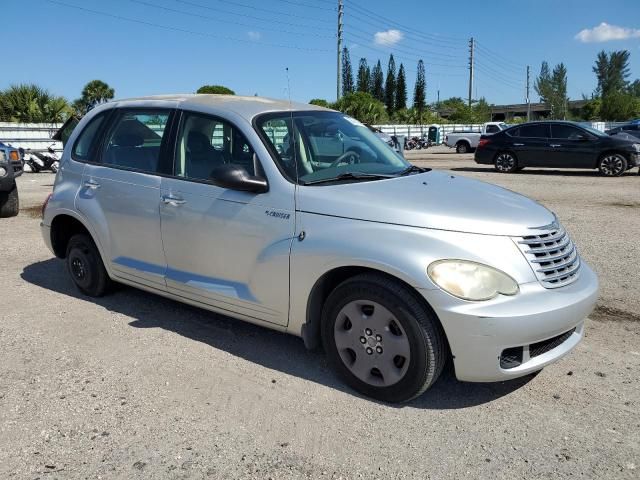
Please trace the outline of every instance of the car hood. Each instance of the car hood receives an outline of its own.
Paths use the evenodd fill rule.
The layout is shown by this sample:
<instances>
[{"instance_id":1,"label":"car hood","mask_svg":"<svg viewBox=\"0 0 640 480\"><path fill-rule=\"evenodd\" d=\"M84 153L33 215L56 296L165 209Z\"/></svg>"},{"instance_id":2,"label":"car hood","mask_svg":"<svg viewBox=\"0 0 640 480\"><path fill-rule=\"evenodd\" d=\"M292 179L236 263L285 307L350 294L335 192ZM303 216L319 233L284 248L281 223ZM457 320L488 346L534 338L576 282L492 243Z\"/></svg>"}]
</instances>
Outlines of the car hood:
<instances>
[{"instance_id":1,"label":"car hood","mask_svg":"<svg viewBox=\"0 0 640 480\"><path fill-rule=\"evenodd\" d=\"M530 234L530 230L554 223L555 217L553 213L532 199L503 188L487 183L437 171L430 171L425 173L383 180L346 183L332 185L300 186L298 194L298 210L309 213L407 226L493 235L520 236Z\"/></svg>"}]
</instances>

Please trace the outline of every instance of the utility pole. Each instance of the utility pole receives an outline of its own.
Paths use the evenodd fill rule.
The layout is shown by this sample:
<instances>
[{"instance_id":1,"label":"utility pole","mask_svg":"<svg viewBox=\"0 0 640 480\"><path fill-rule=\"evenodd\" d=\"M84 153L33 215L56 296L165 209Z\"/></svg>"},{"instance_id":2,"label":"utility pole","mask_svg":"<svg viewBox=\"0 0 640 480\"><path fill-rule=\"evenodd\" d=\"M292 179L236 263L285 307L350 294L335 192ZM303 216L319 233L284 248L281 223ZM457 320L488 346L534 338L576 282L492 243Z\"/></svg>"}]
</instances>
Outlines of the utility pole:
<instances>
[{"instance_id":1,"label":"utility pole","mask_svg":"<svg viewBox=\"0 0 640 480\"><path fill-rule=\"evenodd\" d=\"M341 81L341 55L342 45L343 23L343 0L338 0L338 17L337 40L337 94L336 96L338 101L340 99Z\"/></svg>"},{"instance_id":2,"label":"utility pole","mask_svg":"<svg viewBox=\"0 0 640 480\"><path fill-rule=\"evenodd\" d=\"M474 73L474 39L475 38L471 37L469 43L470 54L469 61L469 83L468 100L468 104L471 108L472 100L473 89Z\"/></svg>"},{"instance_id":3,"label":"utility pole","mask_svg":"<svg viewBox=\"0 0 640 480\"><path fill-rule=\"evenodd\" d=\"M531 114L530 93L530 67L531 66L527 65L526 70L526 92L527 114L527 121L528 123L531 119Z\"/></svg>"}]
</instances>

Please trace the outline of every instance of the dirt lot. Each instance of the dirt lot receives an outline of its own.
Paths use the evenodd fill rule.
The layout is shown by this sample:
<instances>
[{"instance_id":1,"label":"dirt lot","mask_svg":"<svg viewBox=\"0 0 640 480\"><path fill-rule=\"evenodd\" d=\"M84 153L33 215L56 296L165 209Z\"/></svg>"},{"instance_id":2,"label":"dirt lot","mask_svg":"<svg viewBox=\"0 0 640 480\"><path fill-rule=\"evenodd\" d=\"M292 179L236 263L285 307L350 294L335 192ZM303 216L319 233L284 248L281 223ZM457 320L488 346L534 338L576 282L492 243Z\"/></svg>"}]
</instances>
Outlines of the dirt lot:
<instances>
[{"instance_id":1,"label":"dirt lot","mask_svg":"<svg viewBox=\"0 0 640 480\"><path fill-rule=\"evenodd\" d=\"M512 175L500 175L444 148L409 154L417 164L489 181L536 198L556 212L578 244L582 256L599 272L602 288L599 307L587 324L587 337L572 354L536 376L501 384L465 384L446 373L429 392L407 405L393 406L373 402L347 389L331 374L321 353L308 353L300 340L212 314L126 287L99 301L82 298L72 286L60 261L53 259L40 240L38 207L52 186L52 174L25 174L18 183L24 209L19 217L0 221L0 479L111 478L274 478L435 478L639 478L640 462L640 176L606 179L589 172L526 171Z\"/></svg>"}]
</instances>

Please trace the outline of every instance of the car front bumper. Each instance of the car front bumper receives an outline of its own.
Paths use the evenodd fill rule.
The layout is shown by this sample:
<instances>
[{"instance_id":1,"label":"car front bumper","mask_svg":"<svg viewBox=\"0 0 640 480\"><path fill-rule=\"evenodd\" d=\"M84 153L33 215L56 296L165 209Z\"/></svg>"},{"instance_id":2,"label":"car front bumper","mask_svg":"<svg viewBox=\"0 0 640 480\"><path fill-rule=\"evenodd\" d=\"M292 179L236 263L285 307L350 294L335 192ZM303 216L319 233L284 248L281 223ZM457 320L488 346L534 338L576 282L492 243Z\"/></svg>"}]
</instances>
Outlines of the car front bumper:
<instances>
[{"instance_id":1,"label":"car front bumper","mask_svg":"<svg viewBox=\"0 0 640 480\"><path fill-rule=\"evenodd\" d=\"M441 290L421 290L422 294L437 314L446 333L453 356L456 376L459 380L477 382L501 381L526 375L539 370L570 352L580 341L584 334L584 320L594 308L598 294L598 280L596 275L586 263L582 262L580 274L576 281L569 285L555 289L547 289L537 282L521 284L519 293L512 297L500 296L488 302L470 302L458 299ZM517 349L522 346L523 358L519 365L508 368L501 367L501 357L506 349ZM541 343L546 346L547 350L537 348Z\"/></svg>"},{"instance_id":2,"label":"car front bumper","mask_svg":"<svg viewBox=\"0 0 640 480\"><path fill-rule=\"evenodd\" d=\"M640 153L632 153L629 155L630 161L630 163L629 164L632 169L634 167L632 166L640 167Z\"/></svg>"}]
</instances>

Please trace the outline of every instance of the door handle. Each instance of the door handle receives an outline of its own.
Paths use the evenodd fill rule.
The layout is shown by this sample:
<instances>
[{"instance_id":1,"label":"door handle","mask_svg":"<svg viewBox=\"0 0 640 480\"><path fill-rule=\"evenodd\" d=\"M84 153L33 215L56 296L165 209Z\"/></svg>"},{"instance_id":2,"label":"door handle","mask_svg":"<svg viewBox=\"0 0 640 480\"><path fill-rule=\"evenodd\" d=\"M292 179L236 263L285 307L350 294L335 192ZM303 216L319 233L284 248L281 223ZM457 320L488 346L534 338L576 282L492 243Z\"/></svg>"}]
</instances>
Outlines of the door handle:
<instances>
[{"instance_id":1,"label":"door handle","mask_svg":"<svg viewBox=\"0 0 640 480\"><path fill-rule=\"evenodd\" d=\"M514 143L513 146L525 146L525 144L523 143Z\"/></svg>"},{"instance_id":2,"label":"door handle","mask_svg":"<svg viewBox=\"0 0 640 480\"><path fill-rule=\"evenodd\" d=\"M179 197L169 194L170 195L163 195L162 194L161 199L164 204L175 206L178 206L186 203L187 202L183 198Z\"/></svg>"},{"instance_id":3,"label":"door handle","mask_svg":"<svg viewBox=\"0 0 640 480\"><path fill-rule=\"evenodd\" d=\"M554 148L559 147L561 147L561 144L550 144L549 146Z\"/></svg>"},{"instance_id":4,"label":"door handle","mask_svg":"<svg viewBox=\"0 0 640 480\"><path fill-rule=\"evenodd\" d=\"M101 187L100 183L99 183L92 179L89 179L83 183L83 186L87 188L94 189L94 190L99 188Z\"/></svg>"}]
</instances>

